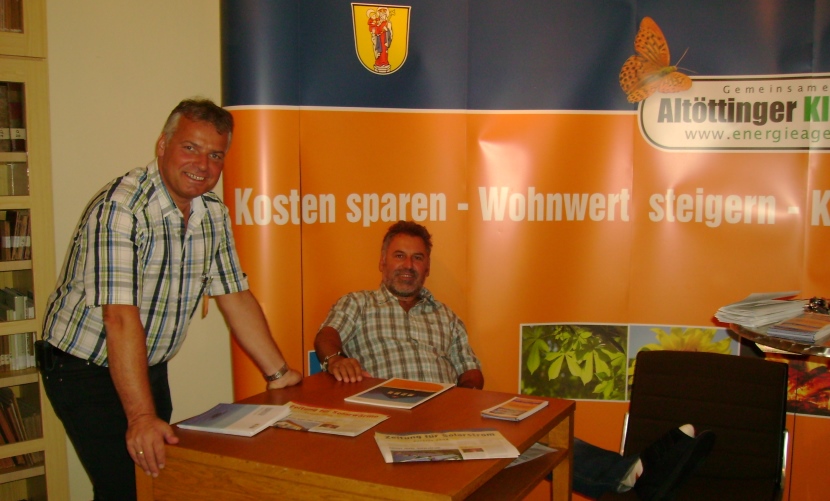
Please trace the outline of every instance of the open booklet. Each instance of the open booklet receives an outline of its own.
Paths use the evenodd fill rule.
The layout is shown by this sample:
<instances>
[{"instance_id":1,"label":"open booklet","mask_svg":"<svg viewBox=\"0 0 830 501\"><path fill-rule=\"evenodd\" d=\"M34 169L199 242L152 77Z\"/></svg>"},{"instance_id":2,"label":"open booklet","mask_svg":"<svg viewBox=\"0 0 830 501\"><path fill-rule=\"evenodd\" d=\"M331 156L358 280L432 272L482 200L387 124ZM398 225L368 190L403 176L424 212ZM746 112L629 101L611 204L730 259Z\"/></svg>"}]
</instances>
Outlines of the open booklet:
<instances>
[{"instance_id":1,"label":"open booklet","mask_svg":"<svg viewBox=\"0 0 830 501\"><path fill-rule=\"evenodd\" d=\"M287 406L277 405L266 405L226 403L222 403L203 413L176 424L179 428L217 433L251 437L262 431L289 414L290 410Z\"/></svg>"},{"instance_id":2,"label":"open booklet","mask_svg":"<svg viewBox=\"0 0 830 501\"><path fill-rule=\"evenodd\" d=\"M548 401L516 396L496 406L481 411L482 417L514 421L520 421L537 412L548 405Z\"/></svg>"},{"instance_id":3,"label":"open booklet","mask_svg":"<svg viewBox=\"0 0 830 501\"><path fill-rule=\"evenodd\" d=\"M520 452L499 432L493 429L472 429L468 430L395 434L375 433L375 439L386 463L423 462L503 458L517 458Z\"/></svg>"},{"instance_id":4,"label":"open booklet","mask_svg":"<svg viewBox=\"0 0 830 501\"><path fill-rule=\"evenodd\" d=\"M410 409L422 403L455 386L451 383L422 382L397 378L393 378L362 392L346 398L347 402L406 409Z\"/></svg>"},{"instance_id":5,"label":"open booklet","mask_svg":"<svg viewBox=\"0 0 830 501\"><path fill-rule=\"evenodd\" d=\"M275 427L294 430L339 435L353 437L358 435L389 418L389 416L382 414L363 412L358 412L311 406L290 401L287 405L291 411L290 415L273 424Z\"/></svg>"}]
</instances>

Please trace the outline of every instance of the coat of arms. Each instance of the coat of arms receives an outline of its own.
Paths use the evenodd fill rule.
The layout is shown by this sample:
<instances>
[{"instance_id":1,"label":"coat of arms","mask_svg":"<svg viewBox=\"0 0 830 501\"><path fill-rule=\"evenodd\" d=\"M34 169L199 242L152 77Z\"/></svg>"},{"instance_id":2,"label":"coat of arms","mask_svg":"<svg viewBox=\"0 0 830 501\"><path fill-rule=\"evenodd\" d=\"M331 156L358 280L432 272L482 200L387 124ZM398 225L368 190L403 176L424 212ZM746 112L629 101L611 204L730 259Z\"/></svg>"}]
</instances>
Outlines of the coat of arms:
<instances>
[{"instance_id":1,"label":"coat of arms","mask_svg":"<svg viewBox=\"0 0 830 501\"><path fill-rule=\"evenodd\" d=\"M390 74L398 70L405 62L408 52L409 19L411 7L352 3L353 25L356 51L358 58L366 69L377 74Z\"/></svg>"}]
</instances>

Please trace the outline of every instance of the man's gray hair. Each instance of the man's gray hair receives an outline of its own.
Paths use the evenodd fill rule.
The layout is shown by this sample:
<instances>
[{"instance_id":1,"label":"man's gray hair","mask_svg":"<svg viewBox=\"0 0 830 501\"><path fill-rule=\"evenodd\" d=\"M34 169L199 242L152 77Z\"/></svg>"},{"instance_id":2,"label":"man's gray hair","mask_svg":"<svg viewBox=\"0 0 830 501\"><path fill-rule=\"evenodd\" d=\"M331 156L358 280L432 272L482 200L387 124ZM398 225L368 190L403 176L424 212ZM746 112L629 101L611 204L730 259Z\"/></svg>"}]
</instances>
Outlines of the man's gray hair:
<instances>
[{"instance_id":1,"label":"man's gray hair","mask_svg":"<svg viewBox=\"0 0 830 501\"><path fill-rule=\"evenodd\" d=\"M163 128L163 132L165 140L169 141L173 134L176 132L180 118L183 116L192 121L201 122L207 122L213 125L219 134L228 134L228 147L230 147L231 138L234 126L233 116L226 110L217 105L208 99L200 98L193 98L181 101L171 112Z\"/></svg>"}]
</instances>

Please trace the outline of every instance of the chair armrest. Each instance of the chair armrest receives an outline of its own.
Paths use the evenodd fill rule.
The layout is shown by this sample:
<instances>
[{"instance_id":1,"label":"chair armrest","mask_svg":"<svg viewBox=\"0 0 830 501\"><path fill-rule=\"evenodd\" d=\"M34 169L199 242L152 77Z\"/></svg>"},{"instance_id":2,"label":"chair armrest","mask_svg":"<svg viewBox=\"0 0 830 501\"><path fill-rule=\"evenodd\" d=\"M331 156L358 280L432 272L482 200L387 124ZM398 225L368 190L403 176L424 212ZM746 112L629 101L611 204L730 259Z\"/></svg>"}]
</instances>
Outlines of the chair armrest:
<instances>
[{"instance_id":1,"label":"chair armrest","mask_svg":"<svg viewBox=\"0 0 830 501\"><path fill-rule=\"evenodd\" d=\"M627 411L624 416L624 419L622 435L620 447L620 455L624 455L624 451L628 428L629 418L629 414Z\"/></svg>"},{"instance_id":2,"label":"chair armrest","mask_svg":"<svg viewBox=\"0 0 830 501\"><path fill-rule=\"evenodd\" d=\"M789 434L786 428L783 431L783 444L781 470L781 474L778 493L776 499L780 501L783 497L784 492L786 488L786 473L788 454L788 442Z\"/></svg>"}]
</instances>

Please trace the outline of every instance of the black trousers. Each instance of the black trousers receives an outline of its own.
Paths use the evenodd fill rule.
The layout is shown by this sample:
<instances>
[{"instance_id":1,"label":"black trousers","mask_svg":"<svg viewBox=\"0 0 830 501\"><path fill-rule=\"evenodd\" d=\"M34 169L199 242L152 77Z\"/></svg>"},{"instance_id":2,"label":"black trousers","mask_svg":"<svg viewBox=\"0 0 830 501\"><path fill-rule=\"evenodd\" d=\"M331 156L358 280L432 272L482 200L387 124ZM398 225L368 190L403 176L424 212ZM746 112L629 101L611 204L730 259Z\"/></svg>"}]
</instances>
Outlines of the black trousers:
<instances>
[{"instance_id":1,"label":"black trousers","mask_svg":"<svg viewBox=\"0 0 830 501\"><path fill-rule=\"evenodd\" d=\"M45 343L40 343L38 356L46 393L92 482L95 501L130 501L136 499L136 488L134 463L127 450L126 443L127 419L107 367L102 367L65 353ZM173 411L167 376L167 364L163 363L149 368L150 385L158 416L168 422Z\"/></svg>"}]
</instances>

